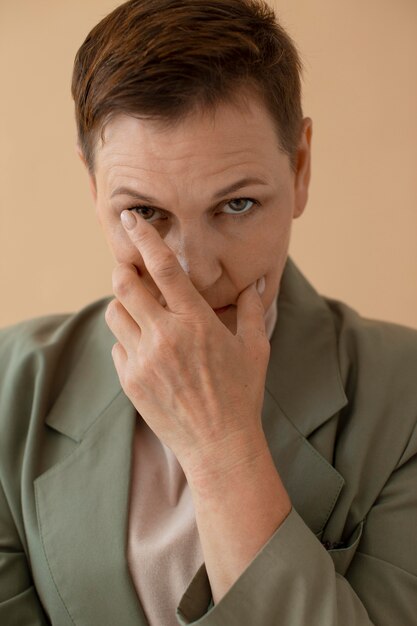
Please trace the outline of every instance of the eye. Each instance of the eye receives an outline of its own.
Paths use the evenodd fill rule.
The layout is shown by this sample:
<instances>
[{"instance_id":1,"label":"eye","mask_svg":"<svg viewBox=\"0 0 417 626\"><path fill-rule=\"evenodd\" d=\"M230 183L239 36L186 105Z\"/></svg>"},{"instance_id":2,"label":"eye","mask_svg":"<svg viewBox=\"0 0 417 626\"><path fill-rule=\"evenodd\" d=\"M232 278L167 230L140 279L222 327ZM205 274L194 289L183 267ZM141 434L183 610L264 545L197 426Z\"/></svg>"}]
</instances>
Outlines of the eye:
<instances>
[{"instance_id":1,"label":"eye","mask_svg":"<svg viewBox=\"0 0 417 626\"><path fill-rule=\"evenodd\" d=\"M223 212L230 215L238 215L245 214L251 211L252 207L259 204L258 202L252 199L248 198L237 198L229 201L225 204L225 210L227 206L231 209L230 211L224 210Z\"/></svg>"},{"instance_id":2,"label":"eye","mask_svg":"<svg viewBox=\"0 0 417 626\"><path fill-rule=\"evenodd\" d=\"M152 223L159 219L166 219L159 210L149 206L141 205L139 206L132 207L128 209L135 212L139 215L146 221Z\"/></svg>"}]
</instances>

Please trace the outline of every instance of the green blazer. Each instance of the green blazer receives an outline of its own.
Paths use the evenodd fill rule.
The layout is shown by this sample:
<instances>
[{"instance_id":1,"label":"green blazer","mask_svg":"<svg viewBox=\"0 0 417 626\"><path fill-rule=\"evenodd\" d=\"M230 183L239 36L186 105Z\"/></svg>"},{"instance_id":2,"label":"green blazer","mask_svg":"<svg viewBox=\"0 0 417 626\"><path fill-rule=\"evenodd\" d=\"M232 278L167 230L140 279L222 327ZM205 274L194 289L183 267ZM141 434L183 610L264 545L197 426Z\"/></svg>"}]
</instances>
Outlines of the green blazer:
<instances>
[{"instance_id":1,"label":"green blazer","mask_svg":"<svg viewBox=\"0 0 417 626\"><path fill-rule=\"evenodd\" d=\"M417 332L390 324L365 320L345 305L320 297L289 260L282 281L278 304L279 318L272 340L263 411L264 428L275 463L293 502L292 512L221 601L210 608L210 589L204 565L184 592L177 614L179 623L212 626L404 626L417 625ZM109 351L114 341L102 317L108 300L102 300L71 316L54 316L26 322L0 332L0 624L5 626L53 624L59 626L143 626L147 624L125 560L131 453L136 413L120 386Z\"/></svg>"}]
</instances>

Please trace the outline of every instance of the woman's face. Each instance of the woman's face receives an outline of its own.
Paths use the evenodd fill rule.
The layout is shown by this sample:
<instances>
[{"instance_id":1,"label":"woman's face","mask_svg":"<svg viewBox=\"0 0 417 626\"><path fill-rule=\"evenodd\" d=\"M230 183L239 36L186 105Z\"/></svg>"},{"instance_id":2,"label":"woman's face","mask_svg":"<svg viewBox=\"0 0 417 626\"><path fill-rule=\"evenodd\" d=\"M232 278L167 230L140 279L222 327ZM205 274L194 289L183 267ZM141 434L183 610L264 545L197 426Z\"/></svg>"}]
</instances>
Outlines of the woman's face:
<instances>
[{"instance_id":1,"label":"woman's face","mask_svg":"<svg viewBox=\"0 0 417 626\"><path fill-rule=\"evenodd\" d=\"M256 98L251 98L247 108L224 104L219 105L214 116L209 114L194 114L170 129L163 128L153 120L140 120L123 115L114 118L106 127L105 143L97 148L95 178L91 183L98 218L116 261L131 263L137 267L150 291L165 305L164 299L146 270L140 255L130 241L121 223L120 214L125 208L134 211L151 223L175 254L195 287L213 309L235 304L239 293L258 278L265 277L265 290L262 296L264 307L268 310L276 296L287 256L292 219L302 213L307 199L311 127L311 120L305 119L299 150L297 172L292 171L288 156L280 150L274 125L265 108ZM218 312L219 317L230 330L235 331L236 308L232 305L226 312Z\"/></svg>"}]
</instances>

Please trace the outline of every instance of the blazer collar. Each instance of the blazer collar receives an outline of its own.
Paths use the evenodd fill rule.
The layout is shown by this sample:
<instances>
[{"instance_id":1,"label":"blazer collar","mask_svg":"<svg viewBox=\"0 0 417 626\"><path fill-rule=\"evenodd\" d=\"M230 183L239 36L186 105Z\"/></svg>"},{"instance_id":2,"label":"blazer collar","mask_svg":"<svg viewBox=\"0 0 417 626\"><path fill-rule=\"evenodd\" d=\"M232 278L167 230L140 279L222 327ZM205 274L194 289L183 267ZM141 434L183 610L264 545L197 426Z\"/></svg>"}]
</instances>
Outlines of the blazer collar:
<instances>
[{"instance_id":1,"label":"blazer collar","mask_svg":"<svg viewBox=\"0 0 417 626\"><path fill-rule=\"evenodd\" d=\"M271 355L267 374L266 387L287 417L299 431L306 437L347 404L338 361L338 351L336 331L332 313L324 300L313 288L289 258L281 282L278 300L278 319L271 341Z\"/></svg>"},{"instance_id":2,"label":"blazer collar","mask_svg":"<svg viewBox=\"0 0 417 626\"><path fill-rule=\"evenodd\" d=\"M136 421L136 412L123 394L119 393L102 412L99 419L95 419L81 441L71 453L35 480L35 488L38 522L43 548L51 576L72 623L81 626L90 624L136 626L147 626L146 621L128 569L126 554L132 448L133 435Z\"/></svg>"},{"instance_id":3,"label":"blazer collar","mask_svg":"<svg viewBox=\"0 0 417 626\"><path fill-rule=\"evenodd\" d=\"M61 391L46 420L47 425L74 441L74 451L34 480L38 521L43 548L52 578L72 623L81 626L90 624L136 626L148 626L129 571L126 554L133 435L137 417L136 410L122 391L111 355L111 348L115 341L104 320L104 312L109 299L89 307L83 314L84 320L76 319L75 326L78 331L76 342L83 342L82 348L77 351L76 365L71 370Z\"/></svg>"},{"instance_id":4,"label":"blazer collar","mask_svg":"<svg viewBox=\"0 0 417 626\"><path fill-rule=\"evenodd\" d=\"M325 301L313 288L289 258L282 278L278 300L278 319L271 341L271 353L267 374L262 418L264 429L274 461L294 507L312 531L317 535L321 534L334 507L344 484L344 479L337 471L308 441L308 436L341 410L347 403L339 370L337 338L332 314Z\"/></svg>"},{"instance_id":5,"label":"blazer collar","mask_svg":"<svg viewBox=\"0 0 417 626\"><path fill-rule=\"evenodd\" d=\"M83 334L83 345L77 357L76 363L67 376L65 384L47 417L46 424L61 433L80 443L89 429L121 391L121 386L113 362L111 354L112 347L116 340L108 328L104 318L104 312L111 298L107 298L86 309L84 313L86 330ZM125 396L125 402L126 408L130 403Z\"/></svg>"}]
</instances>

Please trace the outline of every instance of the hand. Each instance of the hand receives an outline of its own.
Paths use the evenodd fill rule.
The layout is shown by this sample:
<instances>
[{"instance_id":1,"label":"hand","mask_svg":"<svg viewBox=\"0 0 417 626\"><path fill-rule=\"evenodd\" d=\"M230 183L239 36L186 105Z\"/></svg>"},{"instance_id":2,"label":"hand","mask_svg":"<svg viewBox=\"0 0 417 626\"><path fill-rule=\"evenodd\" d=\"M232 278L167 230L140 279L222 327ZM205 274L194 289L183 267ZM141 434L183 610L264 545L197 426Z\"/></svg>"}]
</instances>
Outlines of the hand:
<instances>
[{"instance_id":1,"label":"hand","mask_svg":"<svg viewBox=\"0 0 417 626\"><path fill-rule=\"evenodd\" d=\"M145 286L134 265L122 264L114 269L113 284L116 299L111 302L106 313L106 321L117 340L112 353L115 365L122 387L140 414L161 441L171 448L185 471L199 471L203 466L209 470L219 467L223 470L257 455L266 442L262 433L261 416L265 379L270 347L265 331L263 303L253 283L240 293L237 303L237 332L234 336L223 324L186 275L174 254L161 238L155 228L131 212L127 215L134 220L132 229L125 228L142 257L147 270L166 301L166 307L162 306Z\"/></svg>"}]
</instances>

